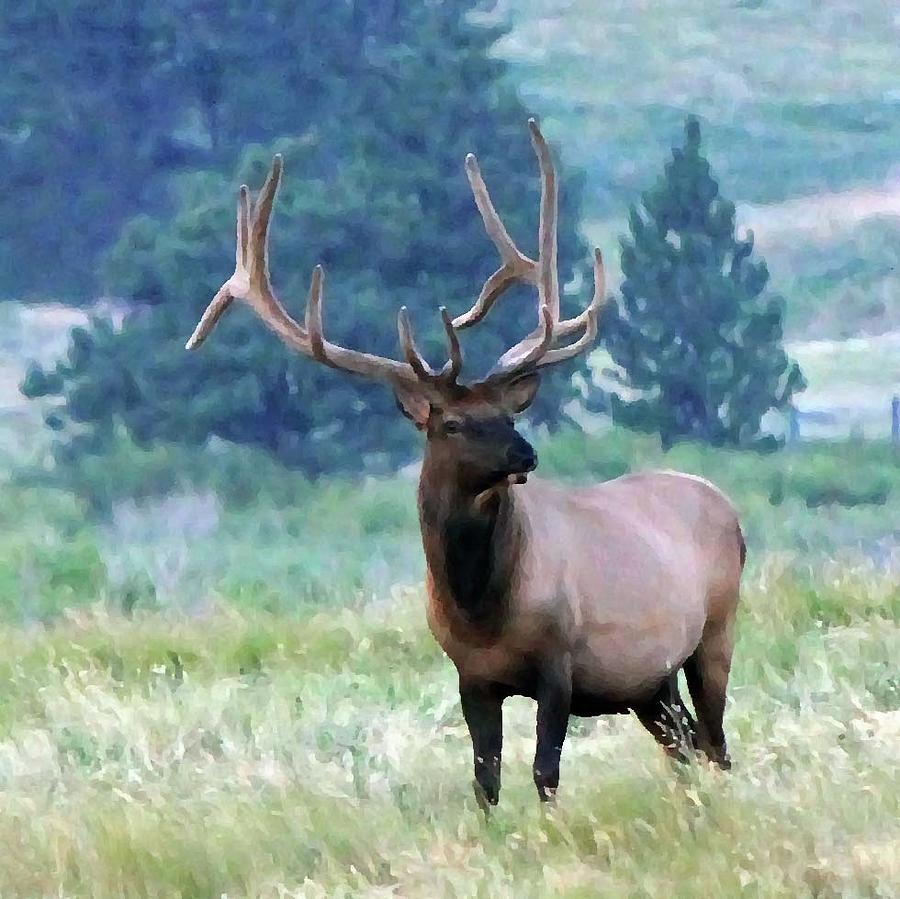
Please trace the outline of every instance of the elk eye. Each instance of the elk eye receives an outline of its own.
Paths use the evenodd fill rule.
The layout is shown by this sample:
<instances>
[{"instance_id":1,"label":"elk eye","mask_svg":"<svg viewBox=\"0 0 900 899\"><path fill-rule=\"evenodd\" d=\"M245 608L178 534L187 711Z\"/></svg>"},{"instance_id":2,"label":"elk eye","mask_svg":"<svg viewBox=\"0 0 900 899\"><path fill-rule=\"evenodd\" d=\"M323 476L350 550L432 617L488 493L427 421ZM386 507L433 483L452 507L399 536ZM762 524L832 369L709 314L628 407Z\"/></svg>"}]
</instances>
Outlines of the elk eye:
<instances>
[{"instance_id":1,"label":"elk eye","mask_svg":"<svg viewBox=\"0 0 900 899\"><path fill-rule=\"evenodd\" d=\"M457 434L461 432L462 428L461 422L453 420L449 420L444 423L444 429L446 434Z\"/></svg>"}]
</instances>

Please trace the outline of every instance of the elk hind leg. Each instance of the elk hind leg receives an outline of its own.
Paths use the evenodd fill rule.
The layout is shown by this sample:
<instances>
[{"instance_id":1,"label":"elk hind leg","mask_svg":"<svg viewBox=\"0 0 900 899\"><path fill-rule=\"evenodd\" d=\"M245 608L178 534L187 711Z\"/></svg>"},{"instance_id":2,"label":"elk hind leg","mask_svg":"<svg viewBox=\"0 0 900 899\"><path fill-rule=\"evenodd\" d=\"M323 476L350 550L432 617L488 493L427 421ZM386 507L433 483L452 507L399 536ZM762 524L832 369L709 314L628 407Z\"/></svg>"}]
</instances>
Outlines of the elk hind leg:
<instances>
[{"instance_id":1,"label":"elk hind leg","mask_svg":"<svg viewBox=\"0 0 900 899\"><path fill-rule=\"evenodd\" d=\"M561 753L567 730L571 707L572 681L571 657L566 654L552 662L546 663L541 667L537 688L536 747L533 769L534 782L541 802L551 801L555 798L559 782Z\"/></svg>"},{"instance_id":2,"label":"elk hind leg","mask_svg":"<svg viewBox=\"0 0 900 899\"><path fill-rule=\"evenodd\" d=\"M697 745L696 725L689 711L682 700L678 689L677 672L673 672L666 680L654 696L649 701L634 709L636 715L645 728L651 733L669 757L680 762L689 762Z\"/></svg>"},{"instance_id":3,"label":"elk hind leg","mask_svg":"<svg viewBox=\"0 0 900 899\"><path fill-rule=\"evenodd\" d=\"M713 763L724 769L731 768L723 726L727 687L733 647L732 629L730 621L723 624L710 622L705 629L700 645L684 665L685 676L698 721L698 734L700 747Z\"/></svg>"}]
</instances>

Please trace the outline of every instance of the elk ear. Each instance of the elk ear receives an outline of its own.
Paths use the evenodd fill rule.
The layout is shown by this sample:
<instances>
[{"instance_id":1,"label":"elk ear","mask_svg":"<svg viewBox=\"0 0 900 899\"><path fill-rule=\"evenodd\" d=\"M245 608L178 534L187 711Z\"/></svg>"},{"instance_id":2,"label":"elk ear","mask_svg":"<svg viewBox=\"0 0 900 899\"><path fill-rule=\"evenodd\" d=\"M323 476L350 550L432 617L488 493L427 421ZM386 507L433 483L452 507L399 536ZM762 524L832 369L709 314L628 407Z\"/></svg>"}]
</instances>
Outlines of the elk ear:
<instances>
[{"instance_id":1,"label":"elk ear","mask_svg":"<svg viewBox=\"0 0 900 899\"><path fill-rule=\"evenodd\" d=\"M501 397L501 404L508 413L515 414L522 412L532 404L540 384L540 376L537 372L533 372L517 379L502 388Z\"/></svg>"},{"instance_id":2,"label":"elk ear","mask_svg":"<svg viewBox=\"0 0 900 899\"><path fill-rule=\"evenodd\" d=\"M414 423L417 429L423 430L427 423L431 410L431 403L425 394L413 388L400 385L394 388L395 399L398 407L402 413Z\"/></svg>"}]
</instances>

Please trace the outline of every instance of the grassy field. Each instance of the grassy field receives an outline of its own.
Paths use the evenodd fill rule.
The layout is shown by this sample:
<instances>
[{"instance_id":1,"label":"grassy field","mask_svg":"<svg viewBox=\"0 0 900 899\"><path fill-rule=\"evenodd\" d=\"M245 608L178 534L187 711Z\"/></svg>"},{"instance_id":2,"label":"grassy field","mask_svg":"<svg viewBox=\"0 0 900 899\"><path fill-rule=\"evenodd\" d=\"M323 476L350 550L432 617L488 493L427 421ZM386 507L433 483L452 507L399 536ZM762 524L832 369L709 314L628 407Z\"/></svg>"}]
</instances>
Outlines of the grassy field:
<instances>
[{"instance_id":1,"label":"grassy field","mask_svg":"<svg viewBox=\"0 0 900 899\"><path fill-rule=\"evenodd\" d=\"M900 735L900 465L890 445L873 441L813 442L768 455L717 452L683 444L664 454L654 439L616 431L565 431L540 444L541 474L579 482L611 478L630 470L663 467L699 473L722 485L740 509L750 551L727 724L735 769L726 775L699 765L675 774L637 723L626 718L576 721L567 742L559 803L541 811L532 786L533 704L521 699L507 703L504 789L499 810L486 823L471 798L470 747L457 700L453 670L425 628L413 473L382 480L308 482L249 451L213 444L200 454L163 447L142 453L126 443L62 476L41 462L48 439L37 414L9 392L0 423L0 837L0 897L171 897L718 896L894 896L900 879L896 748ZM813 384L833 393L845 382L873 390L887 370L863 346L847 343L797 348ZM48 348L56 329L52 315L3 332L16 358Z\"/></svg>"},{"instance_id":2,"label":"grassy field","mask_svg":"<svg viewBox=\"0 0 900 899\"><path fill-rule=\"evenodd\" d=\"M470 794L469 747L450 666L425 630L420 591L397 590L383 600L288 614L254 613L223 600L190 617L175 611L118 615L102 604L66 615L47 627L5 628L0 669L0 838L7 850L0 865L0 896L182 897L501 896L894 896L900 877L896 750L899 734L900 585L897 575L871 565L822 568L814 579L800 578L775 557L757 566L746 587L727 721L735 767L728 775L699 765L675 775L637 723L626 718L575 722L564 753L562 788L556 809L539 809L530 776L534 709L523 699L507 703L504 790L498 811L485 823Z\"/></svg>"},{"instance_id":3,"label":"grassy field","mask_svg":"<svg viewBox=\"0 0 900 899\"><path fill-rule=\"evenodd\" d=\"M507 703L504 789L499 810L486 823L471 798L470 750L450 666L425 627L413 478L310 484L251 455L219 447L196 459L165 448L144 455L127 446L68 483L83 498L17 474L0 484L0 745L0 897L681 896L893 896L900 881L896 748L900 733L900 532L900 470L890 447L874 443L809 446L770 455L718 453L684 445L664 455L652 439L616 432L590 437L571 430L540 446L545 475L590 481L659 465L704 473L729 490L742 510L750 551L727 724L735 767L728 775L699 765L675 774L637 723L626 718L576 721L564 752L562 788L556 809L540 810L530 781L534 705L522 699ZM101 492L93 511L84 498Z\"/></svg>"}]
</instances>

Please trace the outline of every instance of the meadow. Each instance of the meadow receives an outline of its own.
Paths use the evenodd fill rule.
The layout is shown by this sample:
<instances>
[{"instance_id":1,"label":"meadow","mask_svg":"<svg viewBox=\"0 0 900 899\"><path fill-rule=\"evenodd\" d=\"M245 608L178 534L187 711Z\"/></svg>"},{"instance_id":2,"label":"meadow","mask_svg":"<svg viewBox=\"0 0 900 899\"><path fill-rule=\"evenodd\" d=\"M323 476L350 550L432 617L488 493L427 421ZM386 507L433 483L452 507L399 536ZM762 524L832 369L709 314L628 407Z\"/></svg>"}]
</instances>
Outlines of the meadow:
<instances>
[{"instance_id":1,"label":"meadow","mask_svg":"<svg viewBox=\"0 0 900 899\"><path fill-rule=\"evenodd\" d=\"M786 299L785 338L811 384L798 401L806 440L775 452L729 452L682 444L664 454L655 438L609 429L599 420L536 437L543 476L582 484L659 466L707 476L731 495L741 514L749 551L726 724L734 770L671 766L637 722L626 717L573 720L563 755L561 791L554 807L539 807L531 778L535 706L522 698L506 704L503 789L499 806L486 821L471 795L471 747L460 710L453 669L426 629L413 465L391 477L309 481L258 453L211 440L202 450L134 447L123 434L105 457L85 455L67 470L51 464L40 402L25 402L19 390L28 360L50 362L66 352L69 329L100 309L120 320L124 301L60 296L40 306L0 305L0 899L264 899L379 897L894 897L900 895L900 454L888 442L890 397L900 391L897 151L900 115L896 60L897 13L881 0L675 2L598 4L584 0L499 0L513 27L492 52L510 63L509 84L542 122L565 164L586 173L582 232L606 252L612 290L619 282L618 240L627 229L627 210L658 177L691 112L699 117L712 169L772 272L771 288ZM59 139L55 125L42 151L24 153L27 192L10 190L7 266L36 281L95 257L75 240L65 256L38 253L57 226L85 242L66 167L55 182L52 161L102 163L102 177L73 192L87 223L118 221L113 176L130 171L98 150L118 151L103 82L69 73L78 103L58 107L104 148ZM54 107L36 73L61 71L78 53L30 57L58 47L19 27L23 50L7 81L11 100L36 88L25 109L33 122L7 128L1 140L8 155L44 129ZM230 45L200 23L179 38L179 65L192 46L233 63ZM276 80L242 64L238 107L252 112ZM217 141L192 104L164 137ZM69 11L92 43L112 19L76 2ZM121 98L125 108L151 95L141 78L111 78ZM306 117L308 93L291 89L279 105ZM165 109L206 81L164 91L161 65ZM65 218L45 215L54 192L68 199ZM140 130L139 156L156 144ZM605 361L599 349L592 359L598 381ZM146 202L127 213L160 211ZM184 289L176 302L201 302ZM50 299L30 283L26 296ZM216 73L203 63L190 76Z\"/></svg>"},{"instance_id":2,"label":"meadow","mask_svg":"<svg viewBox=\"0 0 900 899\"><path fill-rule=\"evenodd\" d=\"M900 202L896 149L900 128L900 100L896 80L896 24L894 8L877 0L828 0L813 7L799 0L744 0L716 5L700 0L657 0L653 4L608 0L599 16L594 0L505 0L500 4L515 26L498 44L496 54L511 62L518 91L528 105L541 112L549 138L559 141L563 159L587 172L584 233L598 246L614 248L627 228L627 209L657 178L690 113L701 117L705 149L724 196L736 202L739 228L753 228L758 248L769 264L772 288L787 299L786 332L794 339L877 335L895 328L898 320L897 219ZM618 281L617 258L607 258L612 284Z\"/></svg>"},{"instance_id":3,"label":"meadow","mask_svg":"<svg viewBox=\"0 0 900 899\"><path fill-rule=\"evenodd\" d=\"M653 439L616 431L588 436L572 429L540 442L543 474L575 481L599 480L631 469L663 466L705 473L732 494L744 518L750 552L726 724L735 768L726 774L699 764L674 772L636 721L624 718L574 720L564 752L562 786L556 808L540 809L530 778L534 705L518 698L506 703L504 788L498 810L485 822L471 795L470 748L452 670L425 626L412 471L385 480L308 482L248 452L216 445L197 455L160 447L146 454L124 443L114 456L83 466L62 485L36 465L14 467L0 489L0 587L3 648L0 679L0 895L37 897L676 896L892 896L900 882L896 748L900 733L900 568L896 554L900 482L895 452L880 443L807 444L770 454L718 452L682 445L664 455Z\"/></svg>"}]
</instances>

